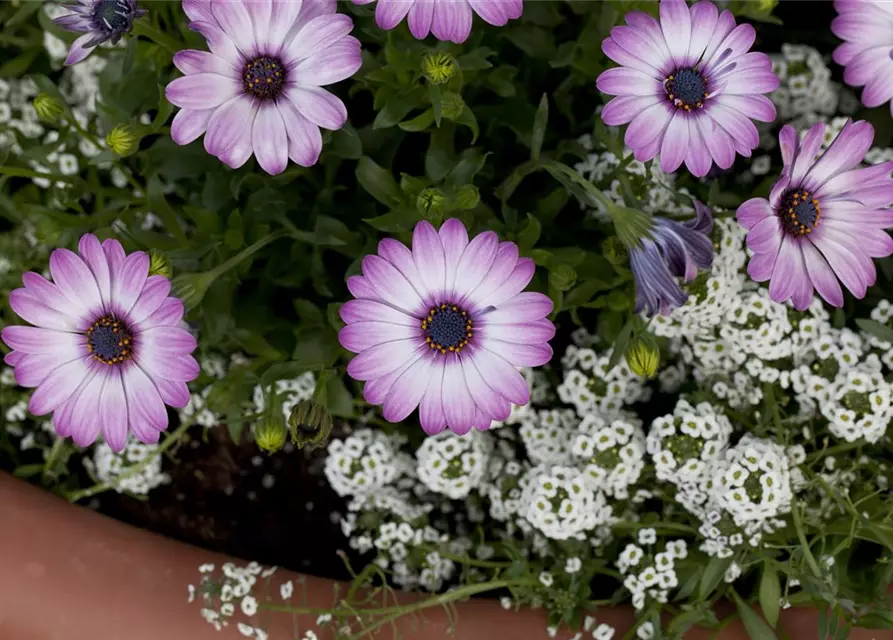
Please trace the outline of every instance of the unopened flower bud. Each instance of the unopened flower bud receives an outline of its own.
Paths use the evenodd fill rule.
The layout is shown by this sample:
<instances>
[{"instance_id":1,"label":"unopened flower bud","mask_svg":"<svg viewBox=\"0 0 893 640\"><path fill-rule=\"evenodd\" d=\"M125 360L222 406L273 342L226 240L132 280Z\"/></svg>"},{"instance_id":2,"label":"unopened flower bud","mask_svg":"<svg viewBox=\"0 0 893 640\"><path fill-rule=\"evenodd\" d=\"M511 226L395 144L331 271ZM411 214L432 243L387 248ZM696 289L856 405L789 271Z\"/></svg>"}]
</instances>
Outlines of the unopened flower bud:
<instances>
[{"instance_id":1,"label":"unopened flower bud","mask_svg":"<svg viewBox=\"0 0 893 640\"><path fill-rule=\"evenodd\" d=\"M416 203L418 212L427 219L433 222L439 222L442 217L444 205L446 200L445 194L440 189L434 188L426 188L418 195Z\"/></svg>"},{"instance_id":2,"label":"unopened flower bud","mask_svg":"<svg viewBox=\"0 0 893 640\"><path fill-rule=\"evenodd\" d=\"M116 154L123 157L131 154L136 151L140 143L141 137L136 129L129 125L118 125L107 135L106 142L109 148Z\"/></svg>"},{"instance_id":3,"label":"unopened flower bud","mask_svg":"<svg viewBox=\"0 0 893 640\"><path fill-rule=\"evenodd\" d=\"M632 340L629 345L626 352L626 360L629 367L632 372L640 377L651 378L656 374L660 361L660 353L658 348L652 339L640 337Z\"/></svg>"},{"instance_id":4,"label":"unopened flower bud","mask_svg":"<svg viewBox=\"0 0 893 640\"><path fill-rule=\"evenodd\" d=\"M39 118L46 122L54 122L59 120L65 110L65 104L58 98L46 93L40 93L33 99L33 106Z\"/></svg>"},{"instance_id":5,"label":"unopened flower bud","mask_svg":"<svg viewBox=\"0 0 893 640\"><path fill-rule=\"evenodd\" d=\"M287 435L287 430L281 415L278 414L273 416L265 417L256 425L254 435L256 443L260 449L268 453L275 453L283 447L286 441Z\"/></svg>"},{"instance_id":6,"label":"unopened flower bud","mask_svg":"<svg viewBox=\"0 0 893 640\"><path fill-rule=\"evenodd\" d=\"M438 85L446 83L455 75L457 68L456 61L450 54L441 52L428 54L423 58L422 67L422 72L425 78L433 84Z\"/></svg>"},{"instance_id":7,"label":"unopened flower bud","mask_svg":"<svg viewBox=\"0 0 893 640\"><path fill-rule=\"evenodd\" d=\"M292 410L288 420L288 426L294 444L299 448L306 447L311 450L320 447L326 443L332 431L332 423L327 410L322 406L312 401L305 400L297 404Z\"/></svg>"},{"instance_id":8,"label":"unopened flower bud","mask_svg":"<svg viewBox=\"0 0 893 640\"><path fill-rule=\"evenodd\" d=\"M466 107L464 100L458 93L448 91L443 94L441 102L442 108L442 116L451 120L457 120L462 114Z\"/></svg>"},{"instance_id":9,"label":"unopened flower bud","mask_svg":"<svg viewBox=\"0 0 893 640\"><path fill-rule=\"evenodd\" d=\"M172 276L172 266L166 255L154 248L150 253L150 260L149 275L160 275L170 279Z\"/></svg>"}]
</instances>

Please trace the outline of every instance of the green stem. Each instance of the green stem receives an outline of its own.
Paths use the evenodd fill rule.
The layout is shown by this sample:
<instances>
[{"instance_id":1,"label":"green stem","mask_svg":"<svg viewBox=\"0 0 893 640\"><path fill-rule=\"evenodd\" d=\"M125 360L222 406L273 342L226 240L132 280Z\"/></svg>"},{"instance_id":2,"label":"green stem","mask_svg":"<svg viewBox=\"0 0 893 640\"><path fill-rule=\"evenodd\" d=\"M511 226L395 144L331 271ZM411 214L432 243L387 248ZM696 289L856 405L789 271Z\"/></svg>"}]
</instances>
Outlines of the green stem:
<instances>
[{"instance_id":1,"label":"green stem","mask_svg":"<svg viewBox=\"0 0 893 640\"><path fill-rule=\"evenodd\" d=\"M239 253L207 273L212 275L210 276L212 280L216 279L249 257L268 244L280 238L288 236L290 232L285 229L280 229L259 240Z\"/></svg>"},{"instance_id":2,"label":"green stem","mask_svg":"<svg viewBox=\"0 0 893 640\"><path fill-rule=\"evenodd\" d=\"M45 462L42 477L45 482L47 478L57 461L61 452L65 445L65 438L57 437L51 449Z\"/></svg>"},{"instance_id":3,"label":"green stem","mask_svg":"<svg viewBox=\"0 0 893 640\"><path fill-rule=\"evenodd\" d=\"M143 36L151 40L172 54L175 54L186 47L184 44L169 36L162 31L154 27L145 20L139 20L133 23L132 33L135 35Z\"/></svg>"},{"instance_id":4,"label":"green stem","mask_svg":"<svg viewBox=\"0 0 893 640\"><path fill-rule=\"evenodd\" d=\"M822 573L816 560L809 546L805 533L798 505L795 503L791 508L793 521L797 535L804 553L805 558L812 572L816 578L821 579Z\"/></svg>"},{"instance_id":5,"label":"green stem","mask_svg":"<svg viewBox=\"0 0 893 640\"><path fill-rule=\"evenodd\" d=\"M474 567L496 569L505 569L512 565L510 562L493 561L482 560L464 556L456 555L437 550L432 546L431 551L436 551L442 557L461 564Z\"/></svg>"},{"instance_id":6,"label":"green stem","mask_svg":"<svg viewBox=\"0 0 893 640\"><path fill-rule=\"evenodd\" d=\"M125 480L141 472L159 456L172 447L185 433L193 423L187 421L166 437L163 443L161 443L153 453L137 464L129 468L112 482L104 482L89 488L69 493L66 497L69 502L74 503L84 499L112 489L120 483L120 481Z\"/></svg>"},{"instance_id":7,"label":"green stem","mask_svg":"<svg viewBox=\"0 0 893 640\"><path fill-rule=\"evenodd\" d=\"M76 180L76 176L67 176L59 174L49 173L42 173L32 170L18 167L0 166L0 175L6 175L14 177L35 178L41 178L52 181L58 181L71 183Z\"/></svg>"}]
</instances>

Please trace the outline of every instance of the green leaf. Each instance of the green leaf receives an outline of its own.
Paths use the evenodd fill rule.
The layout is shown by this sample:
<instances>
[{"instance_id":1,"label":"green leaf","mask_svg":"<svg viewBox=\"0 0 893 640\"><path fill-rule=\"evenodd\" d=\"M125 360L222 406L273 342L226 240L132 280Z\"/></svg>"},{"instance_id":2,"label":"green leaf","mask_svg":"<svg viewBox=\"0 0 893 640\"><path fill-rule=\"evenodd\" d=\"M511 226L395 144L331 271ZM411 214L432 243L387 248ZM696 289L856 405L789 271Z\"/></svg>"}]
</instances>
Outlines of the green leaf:
<instances>
[{"instance_id":1,"label":"green leaf","mask_svg":"<svg viewBox=\"0 0 893 640\"><path fill-rule=\"evenodd\" d=\"M893 329L874 320L866 319L855 319L857 326L867 333L883 341L893 343Z\"/></svg>"},{"instance_id":2,"label":"green leaf","mask_svg":"<svg viewBox=\"0 0 893 640\"><path fill-rule=\"evenodd\" d=\"M5 62L0 68L0 77L16 77L23 76L42 49L35 48L25 52L20 55Z\"/></svg>"},{"instance_id":3,"label":"green leaf","mask_svg":"<svg viewBox=\"0 0 893 640\"><path fill-rule=\"evenodd\" d=\"M772 629L734 590L730 590L734 600L740 617L751 640L777 640L775 634Z\"/></svg>"},{"instance_id":4,"label":"green leaf","mask_svg":"<svg viewBox=\"0 0 893 640\"><path fill-rule=\"evenodd\" d=\"M6 27L11 27L27 21L36 12L44 5L40 2L25 2L19 8L6 22Z\"/></svg>"},{"instance_id":5,"label":"green leaf","mask_svg":"<svg viewBox=\"0 0 893 640\"><path fill-rule=\"evenodd\" d=\"M874 629L888 629L893 628L893 611L889 610L878 610L859 617L856 621L856 626L861 628Z\"/></svg>"},{"instance_id":6,"label":"green leaf","mask_svg":"<svg viewBox=\"0 0 893 640\"><path fill-rule=\"evenodd\" d=\"M147 183L147 199L149 207L160 217L164 224L167 231L173 235L182 245L187 246L189 242L181 226L177 215L166 199L160 179L156 176L152 176Z\"/></svg>"},{"instance_id":7,"label":"green leaf","mask_svg":"<svg viewBox=\"0 0 893 640\"><path fill-rule=\"evenodd\" d=\"M774 628L777 626L780 610L781 588L778 574L770 564L764 563L759 589L759 602L768 623Z\"/></svg>"},{"instance_id":8,"label":"green leaf","mask_svg":"<svg viewBox=\"0 0 893 640\"><path fill-rule=\"evenodd\" d=\"M447 176L445 182L446 186L455 188L464 186L472 182L474 178L484 167L489 153L482 153L476 149L467 149L461 154L461 158L452 169Z\"/></svg>"},{"instance_id":9,"label":"green leaf","mask_svg":"<svg viewBox=\"0 0 893 640\"><path fill-rule=\"evenodd\" d=\"M539 160L540 155L548 121L549 113L549 105L547 96L544 92L535 116L532 135L531 156L531 160L536 164Z\"/></svg>"},{"instance_id":10,"label":"green leaf","mask_svg":"<svg viewBox=\"0 0 893 640\"><path fill-rule=\"evenodd\" d=\"M339 157L343 158L356 160L361 158L363 150L362 143L359 136L356 131L351 125L346 123L342 128L332 133L331 143L329 147L330 152Z\"/></svg>"},{"instance_id":11,"label":"green leaf","mask_svg":"<svg viewBox=\"0 0 893 640\"><path fill-rule=\"evenodd\" d=\"M723 578L725 571L732 562L732 558L723 558L713 557L706 566L701 578L698 588L698 600L705 600L712 594Z\"/></svg>"},{"instance_id":12,"label":"green leaf","mask_svg":"<svg viewBox=\"0 0 893 640\"><path fill-rule=\"evenodd\" d=\"M383 168L366 155L360 158L356 171L356 176L362 187L379 202L388 206L392 206L401 201L401 192L391 172Z\"/></svg>"},{"instance_id":13,"label":"green leaf","mask_svg":"<svg viewBox=\"0 0 893 640\"><path fill-rule=\"evenodd\" d=\"M400 122L398 125L402 130L410 132L416 132L423 131L430 127L434 122L434 114L433 109L428 109L421 114L410 120Z\"/></svg>"},{"instance_id":14,"label":"green leaf","mask_svg":"<svg viewBox=\"0 0 893 640\"><path fill-rule=\"evenodd\" d=\"M463 210L470 210L476 207L480 201L480 195L478 189L473 185L468 184L463 186L458 189L453 199L452 204L457 208Z\"/></svg>"},{"instance_id":15,"label":"green leaf","mask_svg":"<svg viewBox=\"0 0 893 640\"><path fill-rule=\"evenodd\" d=\"M576 281L577 275L573 267L566 264L557 264L549 272L549 285L562 292L567 291L573 286Z\"/></svg>"},{"instance_id":16,"label":"green leaf","mask_svg":"<svg viewBox=\"0 0 893 640\"><path fill-rule=\"evenodd\" d=\"M328 327L304 330L299 333L297 343L292 357L293 361L299 365L306 371L319 370L333 365L338 356L340 349L336 333Z\"/></svg>"},{"instance_id":17,"label":"green leaf","mask_svg":"<svg viewBox=\"0 0 893 640\"><path fill-rule=\"evenodd\" d=\"M614 344L608 364L608 370L612 369L620 360L624 355L626 351L633 332L633 321L629 320L622 328Z\"/></svg>"},{"instance_id":18,"label":"green leaf","mask_svg":"<svg viewBox=\"0 0 893 640\"><path fill-rule=\"evenodd\" d=\"M528 223L524 229L518 234L517 239L518 246L521 254L526 255L531 251L539 239L541 234L541 226L539 220L533 215L528 213Z\"/></svg>"}]
</instances>

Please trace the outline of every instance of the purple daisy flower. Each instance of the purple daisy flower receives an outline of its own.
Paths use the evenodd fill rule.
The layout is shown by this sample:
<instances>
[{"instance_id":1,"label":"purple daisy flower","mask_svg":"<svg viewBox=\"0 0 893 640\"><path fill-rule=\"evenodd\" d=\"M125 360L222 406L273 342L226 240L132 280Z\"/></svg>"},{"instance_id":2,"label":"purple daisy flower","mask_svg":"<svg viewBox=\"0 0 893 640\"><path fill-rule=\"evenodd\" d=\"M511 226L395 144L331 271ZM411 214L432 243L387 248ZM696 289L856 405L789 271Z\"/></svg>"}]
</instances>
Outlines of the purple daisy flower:
<instances>
[{"instance_id":1,"label":"purple daisy flower","mask_svg":"<svg viewBox=\"0 0 893 640\"><path fill-rule=\"evenodd\" d=\"M408 17L407 21L412 35L418 39L426 38L430 31L438 40L464 43L470 35L473 12L490 24L496 26L505 26L510 19L518 19L523 13L523 0L378 0L375 15L377 25L386 31L395 28L403 19ZM354 4L369 4L375 0L353 0Z\"/></svg>"},{"instance_id":2,"label":"purple daisy flower","mask_svg":"<svg viewBox=\"0 0 893 640\"><path fill-rule=\"evenodd\" d=\"M170 83L165 91L169 101L182 109L173 120L171 134L176 144L187 145L205 133L204 148L232 168L242 167L254 153L263 170L274 175L284 171L290 159L303 167L315 165L323 148L320 128L339 130L347 120L347 110L342 101L321 87L351 77L361 66L361 43L349 34L354 26L350 17L335 13L335 0L183 0L183 8L192 21L189 27L205 36L211 52L187 50L175 54L174 63L185 76Z\"/></svg>"},{"instance_id":3,"label":"purple daisy flower","mask_svg":"<svg viewBox=\"0 0 893 640\"><path fill-rule=\"evenodd\" d=\"M809 130L801 143L795 130L787 124L780 132L780 144L784 165L780 180L773 187L769 199L755 198L740 205L736 219L748 230L747 243L754 254L748 265L748 274L757 282L769 281L769 296L778 303L792 299L795 309L805 310L812 300L814 289L829 303L837 307L843 306L843 293L838 279L859 299L876 280L876 271L872 258L889 256L893 251L893 239L883 230L893 225L893 212L889 208L893 201L893 161L860 169L860 164L873 141L873 128L868 122L849 120L829 148L817 158L823 140L825 125L819 122Z\"/></svg>"},{"instance_id":4,"label":"purple daisy flower","mask_svg":"<svg viewBox=\"0 0 893 640\"><path fill-rule=\"evenodd\" d=\"M862 102L869 107L877 107L893 98L893 59L890 54L893 49L893 4L888 1L874 1L870 0L852 1L835 0L834 5L839 15L831 23L832 32L846 42L836 48L833 54L833 60L844 67L844 81L851 86L864 87Z\"/></svg>"},{"instance_id":5,"label":"purple daisy flower","mask_svg":"<svg viewBox=\"0 0 893 640\"><path fill-rule=\"evenodd\" d=\"M547 342L555 335L555 327L547 318L553 307L551 300L541 293L523 291L534 275L535 265L530 258L519 258L519 249L513 242L501 242L493 231L483 232L469 241L467 230L458 219L449 219L437 231L426 220L415 225L411 249L391 238L380 241L378 255L365 256L362 263L363 275L348 277L347 286L356 299L343 304L340 315L347 325L338 336L343 347L358 354L347 367L352 378L366 382L363 395L370 404L383 405L383 417L394 423L405 419L419 406L420 423L427 434L436 434L448 427L455 433L464 434L473 428L487 430L493 420L502 421L509 416L512 404L525 405L529 400L529 387L517 368L539 366L551 361L553 351Z\"/></svg>"},{"instance_id":6,"label":"purple daisy flower","mask_svg":"<svg viewBox=\"0 0 893 640\"><path fill-rule=\"evenodd\" d=\"M77 0L77 3L63 5L73 13L53 19L55 23L67 31L84 33L75 40L65 61L65 65L73 65L85 59L97 45L107 41L116 44L124 34L130 31L134 19L141 17L146 14L146 10L136 9L136 0Z\"/></svg>"},{"instance_id":7,"label":"purple daisy flower","mask_svg":"<svg viewBox=\"0 0 893 640\"><path fill-rule=\"evenodd\" d=\"M172 284L164 276L148 276L150 257L142 251L126 255L118 240L100 241L89 233L79 240L79 255L67 249L55 249L50 258L51 282L31 271L23 275L24 286L9 293L11 309L33 326L6 326L0 333L0 337L12 350L3 360L14 369L18 385L36 388L28 405L34 415L52 414L56 432L83 447L93 443L100 432L113 451L123 450L129 430L143 443L155 443L169 424L165 404L182 409L191 399L186 383L196 378L200 367L190 354L196 347L196 339L181 326L185 307L178 299L168 296Z\"/></svg>"},{"instance_id":8,"label":"purple daisy flower","mask_svg":"<svg viewBox=\"0 0 893 640\"><path fill-rule=\"evenodd\" d=\"M736 153L749 157L759 142L759 134L751 119L772 123L777 115L774 105L764 94L778 88L780 81L772 71L770 59L764 53L748 52L755 39L755 29L749 24L736 25L733 15L728 9L720 13L711 2L699 2L689 8L684 0L661 0L659 22L643 12L632 12L626 15L627 26L614 27L601 46L607 56L622 66L604 71L596 80L600 92L617 96L605 105L601 116L606 125L629 124L624 139L639 161L647 161L660 154L660 168L667 173L675 171L684 162L694 176L706 176L714 162L723 170L732 166Z\"/></svg>"},{"instance_id":9,"label":"purple daisy flower","mask_svg":"<svg viewBox=\"0 0 893 640\"><path fill-rule=\"evenodd\" d=\"M686 283L696 278L698 269L710 269L713 258L713 247L710 238L712 227L712 218L710 210L700 202L695 201L696 218L682 223L664 218L655 218L650 238L640 238L640 246L629 250L630 267L633 274L636 288L636 313L643 312L650 317L657 314L667 315L684 304L688 297L679 286L676 278L683 278Z\"/></svg>"}]
</instances>

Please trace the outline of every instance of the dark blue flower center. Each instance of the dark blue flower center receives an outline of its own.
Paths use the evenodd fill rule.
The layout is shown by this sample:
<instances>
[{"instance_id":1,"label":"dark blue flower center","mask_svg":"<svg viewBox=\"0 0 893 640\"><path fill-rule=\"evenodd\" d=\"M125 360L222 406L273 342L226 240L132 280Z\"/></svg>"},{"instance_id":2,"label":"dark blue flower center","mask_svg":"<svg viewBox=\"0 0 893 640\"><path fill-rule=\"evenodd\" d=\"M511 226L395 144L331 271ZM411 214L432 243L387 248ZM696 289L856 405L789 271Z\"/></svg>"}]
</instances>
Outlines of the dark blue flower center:
<instances>
[{"instance_id":1,"label":"dark blue flower center","mask_svg":"<svg viewBox=\"0 0 893 640\"><path fill-rule=\"evenodd\" d=\"M88 343L88 349L94 359L108 365L119 364L131 359L133 351L133 338L132 333L126 325L113 316L105 316L98 319L87 331Z\"/></svg>"},{"instance_id":2,"label":"dark blue flower center","mask_svg":"<svg viewBox=\"0 0 893 640\"><path fill-rule=\"evenodd\" d=\"M707 94L705 81L699 73L691 68L682 68L677 70L665 80L665 90L669 99L678 108L688 111L703 107L703 101Z\"/></svg>"},{"instance_id":3,"label":"dark blue flower center","mask_svg":"<svg viewBox=\"0 0 893 640\"><path fill-rule=\"evenodd\" d=\"M819 226L821 211L818 199L810 199L808 191L802 189L788 190L782 197L778 212L784 231L790 235L797 236L811 233L813 229Z\"/></svg>"},{"instance_id":4,"label":"dark blue flower center","mask_svg":"<svg viewBox=\"0 0 893 640\"><path fill-rule=\"evenodd\" d=\"M473 336L472 329L472 322L467 312L455 305L444 303L437 307L431 308L428 315L422 322L421 327L425 331L426 341L432 349L436 349L443 353L459 351L468 344L469 340Z\"/></svg>"},{"instance_id":5,"label":"dark blue flower center","mask_svg":"<svg viewBox=\"0 0 893 640\"><path fill-rule=\"evenodd\" d=\"M133 15L132 7L124 0L100 0L94 5L93 12L93 17L96 25L110 32L121 32L129 30L132 21Z\"/></svg>"},{"instance_id":6,"label":"dark blue flower center","mask_svg":"<svg viewBox=\"0 0 893 640\"><path fill-rule=\"evenodd\" d=\"M268 56L258 56L246 64L243 76L244 89L248 93L262 100L276 99L281 93L285 80L286 75L284 67L279 59Z\"/></svg>"}]
</instances>

